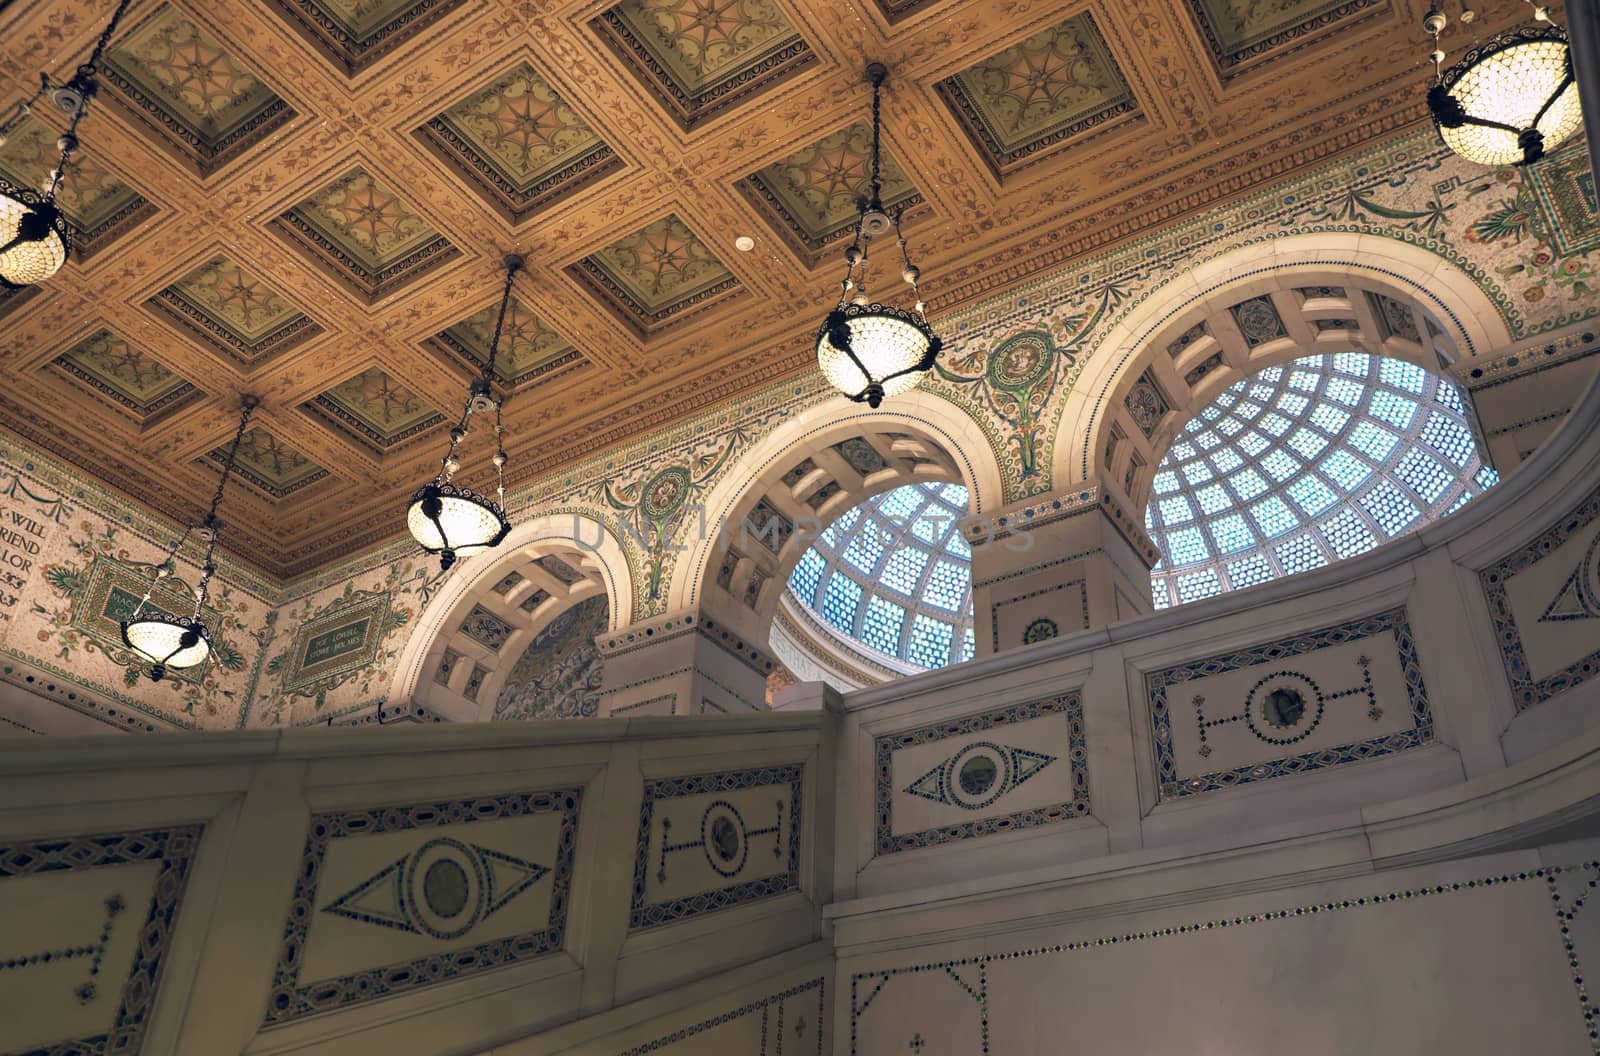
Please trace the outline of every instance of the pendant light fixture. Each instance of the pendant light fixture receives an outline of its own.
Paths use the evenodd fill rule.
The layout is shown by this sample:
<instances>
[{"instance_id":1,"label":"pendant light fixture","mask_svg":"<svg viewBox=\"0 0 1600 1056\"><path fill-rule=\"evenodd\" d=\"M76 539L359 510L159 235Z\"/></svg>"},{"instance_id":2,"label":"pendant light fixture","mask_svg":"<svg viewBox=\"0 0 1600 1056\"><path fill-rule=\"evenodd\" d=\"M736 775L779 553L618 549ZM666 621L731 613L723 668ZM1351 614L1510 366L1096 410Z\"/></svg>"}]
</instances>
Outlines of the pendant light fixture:
<instances>
[{"instance_id":1,"label":"pendant light fixture","mask_svg":"<svg viewBox=\"0 0 1600 1056\"><path fill-rule=\"evenodd\" d=\"M1529 1L1536 24L1506 32L1470 49L1457 64L1445 69L1440 37L1449 21L1437 1L1425 17L1423 26L1434 38L1435 83L1428 92L1428 104L1438 131L1449 149L1472 162L1492 166L1533 164L1571 136L1581 126L1582 116L1567 33L1552 21L1548 8ZM1475 21L1475 12L1465 8L1460 16L1463 23Z\"/></svg>"},{"instance_id":2,"label":"pendant light fixture","mask_svg":"<svg viewBox=\"0 0 1600 1056\"><path fill-rule=\"evenodd\" d=\"M211 632L203 621L203 610L208 598L210 582L216 571L214 556L221 525L217 511L234 467L239 447L252 413L260 402L257 396L246 395L241 398L241 417L208 513L199 525L190 525L168 551L156 570L151 582L131 616L120 624L122 642L148 665L148 675L152 681L162 681L168 669L188 669L205 663L211 653ZM206 551L199 582L195 590L195 603L192 615L171 615L150 607L156 586L172 574L175 556L192 532L206 542Z\"/></svg>"},{"instance_id":3,"label":"pendant light fixture","mask_svg":"<svg viewBox=\"0 0 1600 1056\"><path fill-rule=\"evenodd\" d=\"M506 277L499 313L482 376L472 382L461 418L451 430L449 447L436 477L413 494L407 515L407 528L424 551L439 555L442 569L447 570L459 559L499 545L511 527L504 511L504 467L508 458L503 447L502 401L494 398L492 386L497 355L515 275L525 265L524 257L512 253L504 258ZM497 449L493 459L497 474L497 500L492 501L452 481L460 466L457 450L468 431L469 418L494 410Z\"/></svg>"},{"instance_id":4,"label":"pendant light fixture","mask_svg":"<svg viewBox=\"0 0 1600 1056\"><path fill-rule=\"evenodd\" d=\"M830 383L848 398L877 409L885 398L912 389L934 365L942 343L929 325L918 285L921 271L912 263L900 225L901 209L890 219L881 202L881 88L889 72L883 64L874 62L867 67L866 78L873 88L873 129L870 198L858 198L858 220L855 239L845 252L847 267L838 304L827 316L817 335L818 366ZM911 287L916 300L911 310L872 301L866 289L870 242L894 230L904 263L902 277Z\"/></svg>"},{"instance_id":5,"label":"pendant light fixture","mask_svg":"<svg viewBox=\"0 0 1600 1056\"><path fill-rule=\"evenodd\" d=\"M55 201L72 155L79 147L77 131L99 86L96 77L100 59L131 1L121 0L87 60L66 83L54 84L48 74L40 74L41 87L32 99L19 104L10 119L0 126L0 143L31 111L33 104L46 97L70 118L68 128L56 141L60 157L39 191L19 187L0 177L0 287L17 288L42 282L56 274L66 260L70 247L68 226Z\"/></svg>"}]
</instances>

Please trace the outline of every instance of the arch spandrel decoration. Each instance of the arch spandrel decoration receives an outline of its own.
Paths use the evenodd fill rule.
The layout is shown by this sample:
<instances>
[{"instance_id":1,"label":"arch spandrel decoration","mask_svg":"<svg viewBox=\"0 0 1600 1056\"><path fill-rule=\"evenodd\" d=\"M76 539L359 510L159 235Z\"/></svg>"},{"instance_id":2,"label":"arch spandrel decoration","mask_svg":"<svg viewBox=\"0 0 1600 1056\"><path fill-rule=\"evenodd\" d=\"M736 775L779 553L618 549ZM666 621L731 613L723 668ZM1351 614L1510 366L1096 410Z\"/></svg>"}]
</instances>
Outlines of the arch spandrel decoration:
<instances>
[{"instance_id":1,"label":"arch spandrel decoration","mask_svg":"<svg viewBox=\"0 0 1600 1056\"><path fill-rule=\"evenodd\" d=\"M748 449L706 494L705 505L708 526L731 526L728 532L709 531L690 545L674 576L671 597L673 609L707 607L754 639L765 640L790 573L814 537L834 519L869 498L908 483L923 481L961 484L968 489L973 515L999 506L1004 492L1002 471L990 439L971 414L949 400L919 389L888 402L876 412L842 400L831 400L787 422Z\"/></svg>"},{"instance_id":2,"label":"arch spandrel decoration","mask_svg":"<svg viewBox=\"0 0 1600 1056\"><path fill-rule=\"evenodd\" d=\"M621 539L596 511L572 509L548 512L518 524L498 548L462 563L424 610L403 652L389 702L426 702L433 712L458 721L492 718L497 695L530 642L555 620L587 599L605 598L608 612L602 631L614 631L633 622L635 573Z\"/></svg>"}]
</instances>

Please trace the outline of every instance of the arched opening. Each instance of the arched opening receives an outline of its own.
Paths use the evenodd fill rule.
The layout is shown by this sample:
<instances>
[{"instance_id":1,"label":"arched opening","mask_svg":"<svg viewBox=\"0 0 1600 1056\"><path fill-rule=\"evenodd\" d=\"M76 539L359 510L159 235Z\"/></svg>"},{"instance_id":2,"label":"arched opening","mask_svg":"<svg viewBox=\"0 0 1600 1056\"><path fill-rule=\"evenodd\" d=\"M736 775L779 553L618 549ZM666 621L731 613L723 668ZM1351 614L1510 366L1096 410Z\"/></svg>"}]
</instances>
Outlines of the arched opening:
<instances>
[{"instance_id":1,"label":"arched opening","mask_svg":"<svg viewBox=\"0 0 1600 1056\"><path fill-rule=\"evenodd\" d=\"M790 669L845 689L971 660L974 654L971 551L958 526L968 513L970 499L966 489L958 484L907 484L851 508L827 527L802 555L789 576L772 631L772 648Z\"/></svg>"},{"instance_id":2,"label":"arched opening","mask_svg":"<svg viewBox=\"0 0 1600 1056\"><path fill-rule=\"evenodd\" d=\"M1233 382L1184 425L1154 470L1144 526L1163 556L1152 571L1152 601L1158 609L1312 570L1360 554L1454 512L1499 480L1494 470L1483 462L1460 394L1450 380L1403 360L1356 351L1307 355Z\"/></svg>"},{"instance_id":3,"label":"arched opening","mask_svg":"<svg viewBox=\"0 0 1600 1056\"><path fill-rule=\"evenodd\" d=\"M615 536L591 518L571 514L543 516L518 526L499 549L462 567L427 608L406 651L395 695L457 721L590 717L596 714L603 662L593 640L631 619L632 580L622 548Z\"/></svg>"}]
</instances>

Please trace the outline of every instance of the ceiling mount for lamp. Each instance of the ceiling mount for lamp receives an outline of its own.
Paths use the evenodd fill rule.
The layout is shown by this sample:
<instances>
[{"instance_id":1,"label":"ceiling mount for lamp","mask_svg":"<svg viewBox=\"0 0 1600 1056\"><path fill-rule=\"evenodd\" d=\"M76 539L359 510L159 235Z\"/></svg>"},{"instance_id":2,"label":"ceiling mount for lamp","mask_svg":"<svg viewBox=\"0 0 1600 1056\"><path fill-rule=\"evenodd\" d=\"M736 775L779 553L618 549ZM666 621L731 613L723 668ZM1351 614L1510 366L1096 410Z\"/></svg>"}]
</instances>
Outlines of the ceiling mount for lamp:
<instances>
[{"instance_id":1,"label":"ceiling mount for lamp","mask_svg":"<svg viewBox=\"0 0 1600 1056\"><path fill-rule=\"evenodd\" d=\"M1434 37L1435 82L1428 92L1429 109L1442 139L1456 154L1483 165L1527 165L1539 160L1571 136L1581 126L1582 116L1567 33L1551 20L1549 8L1529 1L1536 24L1503 33L1469 49L1458 63L1446 69L1441 37L1450 21L1437 0L1424 18L1423 28ZM1475 13L1464 5L1459 19L1466 24L1475 20Z\"/></svg>"},{"instance_id":2,"label":"ceiling mount for lamp","mask_svg":"<svg viewBox=\"0 0 1600 1056\"><path fill-rule=\"evenodd\" d=\"M204 622L203 611L209 595L209 585L216 571L215 552L222 525L217 512L233 470L240 445L251 415L260 402L259 396L247 394L241 397L241 415L223 471L206 516L199 524L191 524L172 545L156 568L150 584L131 616L120 624L122 642L147 666L151 681L161 681L169 669L185 669L203 665L211 654L211 632ZM192 533L207 545L192 614L173 615L152 607L152 598L158 585L171 576L178 552Z\"/></svg>"},{"instance_id":3,"label":"ceiling mount for lamp","mask_svg":"<svg viewBox=\"0 0 1600 1056\"><path fill-rule=\"evenodd\" d=\"M873 62L866 67L866 80L873 88L873 130L870 193L857 199L858 221L854 240L845 252L847 269L837 306L828 314L817 334L818 365L829 382L849 399L877 409L886 398L912 389L933 366L942 344L925 317L926 307L919 290L920 270L912 261L901 228L901 209L890 215L881 201L881 90L889 71L883 63ZM866 287L871 242L894 231L903 260L902 278L911 288L915 301L911 310L873 301Z\"/></svg>"},{"instance_id":4,"label":"ceiling mount for lamp","mask_svg":"<svg viewBox=\"0 0 1600 1056\"><path fill-rule=\"evenodd\" d=\"M0 288L17 288L42 282L57 274L70 252L69 228L55 201L72 156L80 144L76 133L98 88L98 64L131 0L121 0L87 60L66 82L54 82L48 74L40 74L41 88L31 99L20 103L10 117L0 122L0 144L31 113L33 104L45 98L70 118L68 129L57 139L58 161L39 190L19 187L0 177Z\"/></svg>"},{"instance_id":5,"label":"ceiling mount for lamp","mask_svg":"<svg viewBox=\"0 0 1600 1056\"><path fill-rule=\"evenodd\" d=\"M460 557L470 556L500 544L511 526L504 512L504 467L508 459L503 444L502 400L496 399L492 387L496 360L515 275L525 266L525 258L512 252L503 259L506 273L501 304L490 348L481 376L472 381L460 420L451 428L449 446L435 478L414 492L407 513L407 526L413 537L425 552L439 555L442 570L449 570ZM491 500L453 481L462 464L456 451L467 434L470 417L494 412L497 449L493 459L497 474L497 500Z\"/></svg>"}]
</instances>

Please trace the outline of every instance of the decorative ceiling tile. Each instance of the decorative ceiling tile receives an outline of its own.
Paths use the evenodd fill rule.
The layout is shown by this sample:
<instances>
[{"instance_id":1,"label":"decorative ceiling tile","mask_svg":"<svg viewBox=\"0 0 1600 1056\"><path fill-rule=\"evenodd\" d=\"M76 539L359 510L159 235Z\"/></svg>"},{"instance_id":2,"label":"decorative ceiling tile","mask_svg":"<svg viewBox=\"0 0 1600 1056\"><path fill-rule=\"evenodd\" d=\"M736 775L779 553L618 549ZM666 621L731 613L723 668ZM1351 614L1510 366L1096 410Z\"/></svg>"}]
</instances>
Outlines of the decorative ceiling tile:
<instances>
[{"instance_id":1,"label":"decorative ceiling tile","mask_svg":"<svg viewBox=\"0 0 1600 1056\"><path fill-rule=\"evenodd\" d=\"M567 339L550 327L513 295L508 305L495 372L497 379L506 386L516 387L537 379L548 379L553 375L586 365L588 361ZM500 304L495 303L455 324L429 341L428 345L480 371L487 361Z\"/></svg>"},{"instance_id":2,"label":"decorative ceiling tile","mask_svg":"<svg viewBox=\"0 0 1600 1056\"><path fill-rule=\"evenodd\" d=\"M84 261L157 211L155 206L99 163L91 151L81 151L72 158L70 171L56 198L71 227L74 256ZM16 185L38 188L58 161L57 132L30 115L13 129L0 149L0 175Z\"/></svg>"},{"instance_id":3,"label":"decorative ceiling tile","mask_svg":"<svg viewBox=\"0 0 1600 1056\"><path fill-rule=\"evenodd\" d=\"M997 174L1002 174L1046 151L1117 119L1136 114L1138 104L1089 12L1083 12L1025 39L935 85Z\"/></svg>"},{"instance_id":4,"label":"decorative ceiling tile","mask_svg":"<svg viewBox=\"0 0 1600 1056\"><path fill-rule=\"evenodd\" d=\"M580 260L571 271L644 333L687 311L703 307L716 298L738 288L738 280L691 229L675 214L670 214Z\"/></svg>"},{"instance_id":5,"label":"decorative ceiling tile","mask_svg":"<svg viewBox=\"0 0 1600 1056\"><path fill-rule=\"evenodd\" d=\"M456 167L511 221L516 223L546 204L623 167L623 161L529 64L523 63L434 117L416 132L419 139Z\"/></svg>"},{"instance_id":6,"label":"decorative ceiling tile","mask_svg":"<svg viewBox=\"0 0 1600 1056\"><path fill-rule=\"evenodd\" d=\"M431 26L451 11L461 6L464 0L271 0L300 32L347 73L353 75Z\"/></svg>"},{"instance_id":7,"label":"decorative ceiling tile","mask_svg":"<svg viewBox=\"0 0 1600 1056\"><path fill-rule=\"evenodd\" d=\"M740 182L740 190L801 246L812 253L850 234L858 217L857 199L870 193L872 129L868 124L858 123L835 132L759 170ZM923 200L892 154L883 150L880 173L884 206L890 211L915 206Z\"/></svg>"},{"instance_id":8,"label":"decorative ceiling tile","mask_svg":"<svg viewBox=\"0 0 1600 1056\"><path fill-rule=\"evenodd\" d=\"M225 256L215 256L150 299L148 306L243 367L254 366L270 354L284 350L321 333L323 329L273 288L255 271L241 267Z\"/></svg>"},{"instance_id":9,"label":"decorative ceiling tile","mask_svg":"<svg viewBox=\"0 0 1600 1056\"><path fill-rule=\"evenodd\" d=\"M241 438L236 461L236 472L273 498L283 498L295 491L328 477L329 472L262 427L256 426L249 429ZM231 440L209 451L206 458L219 466L226 465Z\"/></svg>"},{"instance_id":10,"label":"decorative ceiling tile","mask_svg":"<svg viewBox=\"0 0 1600 1056\"><path fill-rule=\"evenodd\" d=\"M376 451L382 452L420 434L444 421L444 416L411 390L393 378L381 368L372 367L319 394L306 406L354 435Z\"/></svg>"},{"instance_id":11,"label":"decorative ceiling tile","mask_svg":"<svg viewBox=\"0 0 1600 1056\"><path fill-rule=\"evenodd\" d=\"M1236 72L1235 67L1271 52L1289 50L1317 31L1364 13L1375 13L1387 5L1382 0L1211 0L1189 0L1214 59L1225 73Z\"/></svg>"},{"instance_id":12,"label":"decorative ceiling tile","mask_svg":"<svg viewBox=\"0 0 1600 1056\"><path fill-rule=\"evenodd\" d=\"M102 328L69 349L53 362L54 367L91 388L145 422L160 413L170 411L201 395L194 385L109 329Z\"/></svg>"},{"instance_id":13,"label":"decorative ceiling tile","mask_svg":"<svg viewBox=\"0 0 1600 1056\"><path fill-rule=\"evenodd\" d=\"M592 21L591 25L648 86L686 132L696 124L816 61L816 55L773 0L624 0Z\"/></svg>"},{"instance_id":14,"label":"decorative ceiling tile","mask_svg":"<svg viewBox=\"0 0 1600 1056\"><path fill-rule=\"evenodd\" d=\"M296 116L292 108L249 69L232 56L216 38L168 3L161 5L105 54L102 76L115 95L144 126L151 129L205 175L258 142Z\"/></svg>"},{"instance_id":15,"label":"decorative ceiling tile","mask_svg":"<svg viewBox=\"0 0 1600 1056\"><path fill-rule=\"evenodd\" d=\"M340 177L315 192L273 222L276 229L373 302L459 255L459 251L408 203L359 164Z\"/></svg>"}]
</instances>

